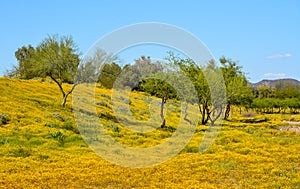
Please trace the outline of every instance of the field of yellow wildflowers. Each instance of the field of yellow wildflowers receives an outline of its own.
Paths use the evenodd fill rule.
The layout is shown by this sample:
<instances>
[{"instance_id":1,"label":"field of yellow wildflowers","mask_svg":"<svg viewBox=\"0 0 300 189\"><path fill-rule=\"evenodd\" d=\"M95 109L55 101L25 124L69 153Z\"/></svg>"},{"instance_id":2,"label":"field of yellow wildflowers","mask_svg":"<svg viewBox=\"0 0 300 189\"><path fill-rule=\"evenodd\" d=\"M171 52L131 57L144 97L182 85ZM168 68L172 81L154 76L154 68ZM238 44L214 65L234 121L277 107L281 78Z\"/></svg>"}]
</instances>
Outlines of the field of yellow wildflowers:
<instances>
[{"instance_id":1,"label":"field of yellow wildflowers","mask_svg":"<svg viewBox=\"0 0 300 189\"><path fill-rule=\"evenodd\" d=\"M224 121L221 130L213 144L203 153L198 153L199 145L207 127L199 125L190 142L179 154L167 161L158 165L146 168L125 168L111 163L100 157L92 151L82 138L75 123L70 97L65 108L60 106L60 94L55 83L48 81L0 78L0 188L300 188L300 135L297 123L300 119L300 115L260 115L242 116L236 111L229 121ZM95 96L96 110L106 127L107 132L119 142L129 146L140 147L147 147L157 145L168 139L176 129L180 115L180 106L175 102L170 101L167 105L166 119L168 127L164 129L159 128L148 133L140 134L125 128L114 119L110 97L112 91L96 87ZM149 109L146 102L159 100L141 93L131 93L129 104L133 114L137 120L149 120ZM125 119L127 115L121 104L117 105ZM160 122L148 123L154 126ZM122 98L120 93L120 102L126 100ZM289 125L289 121L293 121L293 125ZM70 88L66 83L63 87Z\"/></svg>"}]
</instances>

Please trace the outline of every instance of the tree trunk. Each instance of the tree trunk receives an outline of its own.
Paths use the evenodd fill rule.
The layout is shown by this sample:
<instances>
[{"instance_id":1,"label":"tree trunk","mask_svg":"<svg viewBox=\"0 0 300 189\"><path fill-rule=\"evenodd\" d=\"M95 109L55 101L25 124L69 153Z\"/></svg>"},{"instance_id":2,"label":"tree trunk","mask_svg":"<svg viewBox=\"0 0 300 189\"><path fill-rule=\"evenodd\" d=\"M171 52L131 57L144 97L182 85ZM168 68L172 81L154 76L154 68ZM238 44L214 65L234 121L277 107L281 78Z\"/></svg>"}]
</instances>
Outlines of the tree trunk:
<instances>
[{"instance_id":1,"label":"tree trunk","mask_svg":"<svg viewBox=\"0 0 300 189\"><path fill-rule=\"evenodd\" d=\"M227 104L226 106L225 117L224 115L224 120L227 120L229 118L230 112L230 107L231 109L230 104Z\"/></svg>"},{"instance_id":2,"label":"tree trunk","mask_svg":"<svg viewBox=\"0 0 300 189\"><path fill-rule=\"evenodd\" d=\"M186 103L186 105L183 110L184 118L185 122L186 121L191 125L192 125L192 121L187 118L188 114L187 111L188 107L188 103Z\"/></svg>"},{"instance_id":3,"label":"tree trunk","mask_svg":"<svg viewBox=\"0 0 300 189\"><path fill-rule=\"evenodd\" d=\"M161 128L164 128L165 126L166 121L164 115L164 105L166 102L166 98L164 97L162 98L161 107L160 116L162 121L161 126Z\"/></svg>"},{"instance_id":4,"label":"tree trunk","mask_svg":"<svg viewBox=\"0 0 300 189\"><path fill-rule=\"evenodd\" d=\"M201 124L203 125L207 124L205 122L206 112L206 108L207 110L206 105L206 101L203 105L202 103L202 117Z\"/></svg>"},{"instance_id":5,"label":"tree trunk","mask_svg":"<svg viewBox=\"0 0 300 189\"><path fill-rule=\"evenodd\" d=\"M73 85L71 89L68 93L65 93L64 89L63 91L62 83L61 83L57 80L50 74L51 75L49 75L52 80L57 84L62 94L62 101L61 106L62 106L64 107L66 103L68 97L73 91L77 85L77 83L73 84Z\"/></svg>"},{"instance_id":6,"label":"tree trunk","mask_svg":"<svg viewBox=\"0 0 300 189\"><path fill-rule=\"evenodd\" d=\"M201 120L201 124L203 125L207 124L208 120L209 120L210 114L208 104L208 102L204 102L202 105L202 109L201 106L201 104L199 104L200 112L202 116Z\"/></svg>"},{"instance_id":7,"label":"tree trunk","mask_svg":"<svg viewBox=\"0 0 300 189\"><path fill-rule=\"evenodd\" d=\"M66 103L68 97L73 91L77 85L76 83L74 84L73 85L70 91L64 95L61 105L64 107Z\"/></svg>"},{"instance_id":8,"label":"tree trunk","mask_svg":"<svg viewBox=\"0 0 300 189\"><path fill-rule=\"evenodd\" d=\"M211 125L214 125L216 120L222 115L223 109L222 105L218 108L220 108L220 111L217 116L213 119L209 116L210 122L211 120ZM216 107L215 110L217 109Z\"/></svg>"}]
</instances>

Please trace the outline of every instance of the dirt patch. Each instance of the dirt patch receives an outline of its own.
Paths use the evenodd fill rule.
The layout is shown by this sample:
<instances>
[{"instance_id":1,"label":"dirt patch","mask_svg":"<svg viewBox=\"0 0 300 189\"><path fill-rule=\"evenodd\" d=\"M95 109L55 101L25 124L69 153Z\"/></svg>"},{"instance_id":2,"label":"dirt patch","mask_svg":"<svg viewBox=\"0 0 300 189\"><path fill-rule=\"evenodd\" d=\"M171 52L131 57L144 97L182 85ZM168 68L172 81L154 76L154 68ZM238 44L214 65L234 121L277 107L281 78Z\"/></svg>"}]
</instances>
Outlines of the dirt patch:
<instances>
[{"instance_id":1,"label":"dirt patch","mask_svg":"<svg viewBox=\"0 0 300 189\"><path fill-rule=\"evenodd\" d=\"M287 123L291 125L300 125L300 122L298 121L289 121L283 120L284 123Z\"/></svg>"},{"instance_id":2,"label":"dirt patch","mask_svg":"<svg viewBox=\"0 0 300 189\"><path fill-rule=\"evenodd\" d=\"M283 131L295 131L298 135L300 132L300 127L294 126L282 126L278 128L280 129L278 130Z\"/></svg>"}]
</instances>

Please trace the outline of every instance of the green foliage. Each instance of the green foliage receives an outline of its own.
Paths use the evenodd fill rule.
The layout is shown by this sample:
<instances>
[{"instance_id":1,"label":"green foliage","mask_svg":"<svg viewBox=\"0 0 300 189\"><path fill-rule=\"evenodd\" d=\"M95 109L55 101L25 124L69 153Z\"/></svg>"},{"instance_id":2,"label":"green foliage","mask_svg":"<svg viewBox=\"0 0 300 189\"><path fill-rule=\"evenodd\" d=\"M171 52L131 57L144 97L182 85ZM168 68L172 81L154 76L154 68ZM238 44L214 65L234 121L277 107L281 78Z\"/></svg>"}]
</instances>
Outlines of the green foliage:
<instances>
[{"instance_id":1,"label":"green foliage","mask_svg":"<svg viewBox=\"0 0 300 189\"><path fill-rule=\"evenodd\" d=\"M112 128L113 132L119 132L120 130L118 126L114 124L112 124Z\"/></svg>"},{"instance_id":2,"label":"green foliage","mask_svg":"<svg viewBox=\"0 0 300 189\"><path fill-rule=\"evenodd\" d=\"M142 56L142 57L136 60L135 59L135 64L131 65L125 65L123 68L122 72L119 76L117 80L116 79L115 87L121 89L128 87L132 90L143 91L143 89L141 85L145 80L147 78L150 76L159 72L163 70L161 63L157 61L158 62L152 62L150 57L148 57Z\"/></svg>"},{"instance_id":3,"label":"green foliage","mask_svg":"<svg viewBox=\"0 0 300 189\"><path fill-rule=\"evenodd\" d=\"M52 128L58 128L60 126L56 123L46 123L45 126Z\"/></svg>"},{"instance_id":4,"label":"green foliage","mask_svg":"<svg viewBox=\"0 0 300 189\"><path fill-rule=\"evenodd\" d=\"M20 48L15 52L15 56L18 62L18 65L15 67L13 69L9 74L10 77L17 77L23 79L31 79L35 77L36 77L36 73L32 70L34 69L33 67L32 60L36 54L36 49L30 45L26 46L23 46Z\"/></svg>"},{"instance_id":5,"label":"green foliage","mask_svg":"<svg viewBox=\"0 0 300 189\"><path fill-rule=\"evenodd\" d=\"M10 120L10 116L7 114L0 114L0 126L4 125L9 123Z\"/></svg>"},{"instance_id":6,"label":"green foliage","mask_svg":"<svg viewBox=\"0 0 300 189\"><path fill-rule=\"evenodd\" d=\"M30 79L36 77L40 77L44 78L48 76L57 84L62 94L63 98L62 106L64 106L66 102L67 97L73 90L76 85L68 92L63 89L62 84L65 82L69 83L73 83L76 72L80 61L79 56L77 52L77 47L72 37L70 36L50 35L46 38L35 48L29 45L28 47L23 46L16 51L15 55L18 61L18 66L8 75L14 77L18 77L26 79Z\"/></svg>"},{"instance_id":7,"label":"green foliage","mask_svg":"<svg viewBox=\"0 0 300 189\"><path fill-rule=\"evenodd\" d=\"M37 46L36 51L36 55L32 61L33 67L33 71L38 74L37 77L44 77L48 76L60 82L72 83L77 70L77 67L79 63L79 55L77 52L77 47L72 37L68 36L63 36L53 35L46 38Z\"/></svg>"},{"instance_id":8,"label":"green foliage","mask_svg":"<svg viewBox=\"0 0 300 189\"><path fill-rule=\"evenodd\" d=\"M66 137L62 132L58 131L54 132L56 133L51 133L49 136L49 138L52 138L57 140L59 144L59 146L64 146Z\"/></svg>"},{"instance_id":9,"label":"green foliage","mask_svg":"<svg viewBox=\"0 0 300 189\"><path fill-rule=\"evenodd\" d=\"M259 86L257 90L258 90L258 98L273 98L275 97L275 93L276 89L274 87L266 86Z\"/></svg>"},{"instance_id":10,"label":"green foliage","mask_svg":"<svg viewBox=\"0 0 300 189\"><path fill-rule=\"evenodd\" d=\"M177 82L184 87L180 90L184 92L183 98L186 103L198 103L201 115L201 124L206 125L210 120L212 124L220 117L225 99L225 85L223 81L222 74L221 70L219 69L214 60L210 60L205 66L199 66L192 60L188 58L184 59L174 55L171 51L167 60L176 67L180 67L180 72L183 72L182 75L186 75L189 79L178 79ZM196 91L196 96L191 90L191 86L188 86L189 83Z\"/></svg>"},{"instance_id":11,"label":"green foliage","mask_svg":"<svg viewBox=\"0 0 300 189\"><path fill-rule=\"evenodd\" d=\"M226 107L225 115L224 119L228 119L231 105L250 106L254 97L250 87L244 73L242 71L242 67L237 65L237 62L230 60L232 59L227 59L224 57L220 58L221 68L223 75L226 87L227 106Z\"/></svg>"},{"instance_id":12,"label":"green foliage","mask_svg":"<svg viewBox=\"0 0 300 189\"><path fill-rule=\"evenodd\" d=\"M160 79L147 79L142 85L143 90L153 96L155 96L161 98L170 99L178 97L176 92L170 84L165 81L163 81ZM165 73L161 73L159 74L163 74Z\"/></svg>"},{"instance_id":13,"label":"green foliage","mask_svg":"<svg viewBox=\"0 0 300 189\"><path fill-rule=\"evenodd\" d=\"M288 87L277 89L275 92L275 97L280 99L291 98L300 98L300 90L294 87L288 86Z\"/></svg>"},{"instance_id":14,"label":"green foliage","mask_svg":"<svg viewBox=\"0 0 300 189\"><path fill-rule=\"evenodd\" d=\"M79 134L79 131L75 125L74 127L74 124L70 121L68 120L64 122L62 126L62 129L64 129L72 131L77 134Z\"/></svg>"},{"instance_id":15,"label":"green foliage","mask_svg":"<svg viewBox=\"0 0 300 189\"><path fill-rule=\"evenodd\" d=\"M32 152L31 151L31 150L24 147L17 147L19 148L10 151L10 155L14 157L20 157L25 158L30 156Z\"/></svg>"},{"instance_id":16,"label":"green foliage","mask_svg":"<svg viewBox=\"0 0 300 189\"><path fill-rule=\"evenodd\" d=\"M270 98L265 98L259 99L261 98L256 98L251 105L251 109L252 108L259 112L264 113L276 113L274 112L281 113L288 113L287 111L289 111L289 113L296 113L300 110L300 100L297 98L288 98L284 99Z\"/></svg>"},{"instance_id":17,"label":"green foliage","mask_svg":"<svg viewBox=\"0 0 300 189\"><path fill-rule=\"evenodd\" d=\"M105 64L102 69L99 76L99 83L106 88L110 89L113 88L113 85L117 77L118 77L122 70L120 66L118 64L114 63L110 64Z\"/></svg>"}]
</instances>

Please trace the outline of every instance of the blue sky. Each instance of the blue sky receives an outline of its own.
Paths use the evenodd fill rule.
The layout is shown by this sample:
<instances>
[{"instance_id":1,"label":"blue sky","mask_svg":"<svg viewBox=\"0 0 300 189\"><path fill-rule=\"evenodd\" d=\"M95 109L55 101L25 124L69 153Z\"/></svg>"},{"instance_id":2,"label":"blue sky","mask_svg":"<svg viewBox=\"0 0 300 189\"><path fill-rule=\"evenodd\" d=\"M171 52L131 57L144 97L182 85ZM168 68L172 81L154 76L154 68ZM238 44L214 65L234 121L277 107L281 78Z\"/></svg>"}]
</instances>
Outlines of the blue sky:
<instances>
[{"instance_id":1,"label":"blue sky","mask_svg":"<svg viewBox=\"0 0 300 189\"><path fill-rule=\"evenodd\" d=\"M98 1L60 1L56 0L48 1L16 1L0 1L0 76L17 63L13 53L21 46L31 44L36 47L48 34L72 35L80 50L83 55L99 38L115 30L126 25L144 22L161 22L177 26L190 32L199 38L210 50L215 57L219 58L223 55L239 62L251 82L256 82L262 79L293 78L300 80L300 1L294 0L267 0L261 1L257 0L239 1L228 0L218 1L213 0L185 1L165 0L137 1L133 0L123 1L108 0ZM161 59L164 53L148 52L144 50L135 52L140 54L134 54L131 49L126 56L124 52L121 59L129 61L142 55L151 56Z\"/></svg>"}]
</instances>

